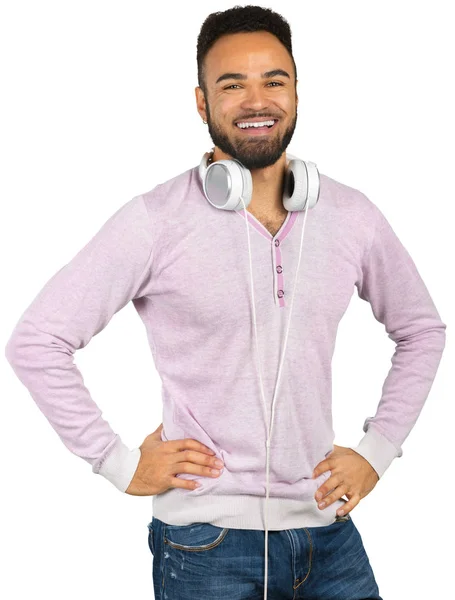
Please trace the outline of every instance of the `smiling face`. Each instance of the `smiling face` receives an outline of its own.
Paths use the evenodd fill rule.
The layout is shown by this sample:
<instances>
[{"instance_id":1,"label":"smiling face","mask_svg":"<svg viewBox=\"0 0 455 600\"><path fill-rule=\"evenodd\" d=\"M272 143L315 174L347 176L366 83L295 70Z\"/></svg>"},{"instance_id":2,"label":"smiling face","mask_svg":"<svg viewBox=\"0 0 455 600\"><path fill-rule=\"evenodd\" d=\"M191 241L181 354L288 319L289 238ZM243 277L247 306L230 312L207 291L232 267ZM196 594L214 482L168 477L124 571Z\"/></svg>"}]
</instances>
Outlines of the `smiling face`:
<instances>
[{"instance_id":1,"label":"smiling face","mask_svg":"<svg viewBox=\"0 0 455 600\"><path fill-rule=\"evenodd\" d=\"M248 169L260 169L274 164L281 157L291 140L296 126L298 101L293 62L285 46L272 34L266 31L257 31L224 35L215 42L205 57L205 82L207 98L200 87L195 88L198 112L208 124L209 132L214 144L224 153L238 160ZM275 120L273 127L259 129L241 128L236 124L251 121L269 122Z\"/></svg>"}]
</instances>

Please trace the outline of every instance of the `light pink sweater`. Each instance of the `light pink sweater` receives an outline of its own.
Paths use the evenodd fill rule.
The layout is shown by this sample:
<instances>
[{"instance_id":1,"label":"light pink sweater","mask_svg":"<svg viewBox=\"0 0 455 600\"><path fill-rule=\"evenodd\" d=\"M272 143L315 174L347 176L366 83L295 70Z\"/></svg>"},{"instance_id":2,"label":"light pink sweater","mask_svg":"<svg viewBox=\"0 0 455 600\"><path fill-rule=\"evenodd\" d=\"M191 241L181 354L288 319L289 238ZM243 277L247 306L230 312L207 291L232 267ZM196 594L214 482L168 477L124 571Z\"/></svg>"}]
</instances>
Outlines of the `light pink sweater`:
<instances>
[{"instance_id":1,"label":"light pink sweater","mask_svg":"<svg viewBox=\"0 0 455 600\"><path fill-rule=\"evenodd\" d=\"M73 360L75 351L87 344L131 300L144 324L157 371L162 379L163 441L191 437L214 449L226 466L218 479L183 474L179 477L199 480L202 486L193 492L176 487L153 497L153 515L174 526L206 521L225 528L264 529L262 510L266 487L266 432L254 356L247 237L243 210L238 212L218 210L206 202L196 166L121 205L71 261L54 274L20 318L6 346L6 358L66 447L122 491L126 491L140 459L140 449L129 449L102 416ZM320 173L320 196L317 206L309 211L288 343L276 405L270 455L269 530L331 524L343 499L320 511L313 496L331 472L312 479L313 469L333 448L331 401L331 363L338 325L356 288L397 346L375 415L365 419L363 437L355 448L381 476L395 458L403 455L401 446L415 424L431 388L445 344L445 326L414 263L380 210L361 192ZM273 237L249 211L257 322L265 398L272 400L298 256L303 213L290 212L278 233Z\"/></svg>"}]
</instances>

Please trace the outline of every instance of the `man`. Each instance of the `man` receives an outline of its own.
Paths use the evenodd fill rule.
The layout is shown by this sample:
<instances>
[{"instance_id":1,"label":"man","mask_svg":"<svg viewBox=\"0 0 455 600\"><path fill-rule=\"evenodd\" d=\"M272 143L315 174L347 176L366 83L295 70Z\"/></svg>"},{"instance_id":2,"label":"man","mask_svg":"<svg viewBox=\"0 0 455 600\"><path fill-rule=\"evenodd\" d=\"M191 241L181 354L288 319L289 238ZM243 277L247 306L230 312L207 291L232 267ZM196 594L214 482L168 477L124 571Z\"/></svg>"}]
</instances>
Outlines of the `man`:
<instances>
[{"instance_id":1,"label":"man","mask_svg":"<svg viewBox=\"0 0 455 600\"><path fill-rule=\"evenodd\" d=\"M266 598L381 599L360 535L349 513L373 488L395 457L402 456L401 445L414 425L431 388L445 344L445 326L413 262L381 211L362 193L321 173L317 204L309 213L301 267L299 247L308 209L294 212L284 209L283 196L289 162L286 151L297 123L297 69L293 58L289 25L280 15L268 9L246 5L208 16L198 38L197 109L215 144L210 164L236 158L251 174L251 198L246 210L218 210L207 201L203 180L208 164L197 166L129 201L114 213L90 242L48 282L17 324L5 350L8 360L66 446L124 493L154 496L148 541L153 555L154 596L181 599L219 598L240 599ZM71 357L107 324L114 314L131 300L144 323L163 389L164 424L146 438L140 448L130 450L102 417ZM334 446L331 413L331 361L338 325L348 305L355 286L397 345L375 417L366 418L363 437L355 448ZM285 336L287 347L277 400L277 378ZM267 492L267 530L262 513ZM246 264L250 249L254 267L250 272ZM293 316L287 337L292 289ZM224 470L211 473L220 458ZM253 131L249 128L254 121L266 124ZM264 556L264 530L270 543Z\"/></svg>"}]
</instances>

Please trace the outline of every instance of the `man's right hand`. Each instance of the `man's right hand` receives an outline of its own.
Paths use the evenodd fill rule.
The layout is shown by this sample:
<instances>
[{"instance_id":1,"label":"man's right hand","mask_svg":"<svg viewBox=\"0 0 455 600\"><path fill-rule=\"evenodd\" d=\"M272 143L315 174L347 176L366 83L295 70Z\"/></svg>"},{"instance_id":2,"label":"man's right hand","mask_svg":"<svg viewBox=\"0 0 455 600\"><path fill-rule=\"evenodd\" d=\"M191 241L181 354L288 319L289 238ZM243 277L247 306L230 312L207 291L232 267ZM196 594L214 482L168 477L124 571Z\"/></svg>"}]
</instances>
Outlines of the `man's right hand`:
<instances>
[{"instance_id":1,"label":"man's right hand","mask_svg":"<svg viewBox=\"0 0 455 600\"><path fill-rule=\"evenodd\" d=\"M162 441L161 437L162 423L154 432L146 437L140 448L141 456L139 463L132 479L125 493L137 496L147 496L159 494L176 487L192 490L196 489L195 481L174 477L179 473L187 473L217 478L220 475L212 474L211 469L223 469L214 463L217 457L213 455L211 450L203 444L193 439L189 438L178 440Z\"/></svg>"}]
</instances>

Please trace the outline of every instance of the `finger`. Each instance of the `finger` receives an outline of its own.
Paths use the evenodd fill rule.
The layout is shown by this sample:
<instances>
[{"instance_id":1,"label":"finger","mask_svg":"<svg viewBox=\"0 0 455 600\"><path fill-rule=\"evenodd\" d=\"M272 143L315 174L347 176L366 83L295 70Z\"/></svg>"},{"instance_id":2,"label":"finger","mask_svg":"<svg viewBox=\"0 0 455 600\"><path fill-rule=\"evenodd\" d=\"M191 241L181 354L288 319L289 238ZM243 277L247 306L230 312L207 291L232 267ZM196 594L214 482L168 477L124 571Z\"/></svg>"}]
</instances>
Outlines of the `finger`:
<instances>
[{"instance_id":1,"label":"finger","mask_svg":"<svg viewBox=\"0 0 455 600\"><path fill-rule=\"evenodd\" d=\"M348 513L358 504L360 500L360 496L358 495L354 495L341 507L336 511L337 516L338 515L344 515Z\"/></svg>"},{"instance_id":2,"label":"finger","mask_svg":"<svg viewBox=\"0 0 455 600\"><path fill-rule=\"evenodd\" d=\"M180 465L185 462L192 463L196 465L200 465L209 466L212 468L220 469L224 468L224 463L219 459L215 456L209 455L203 452L192 450L185 449L179 452L176 452L170 455L171 460L174 464L178 464L180 469Z\"/></svg>"},{"instance_id":3,"label":"finger","mask_svg":"<svg viewBox=\"0 0 455 600\"><path fill-rule=\"evenodd\" d=\"M335 501L339 499L344 495L345 495L348 490L347 485L341 485L334 489L331 493L324 497L322 501L318 503L318 508L324 509L331 505Z\"/></svg>"},{"instance_id":4,"label":"finger","mask_svg":"<svg viewBox=\"0 0 455 600\"><path fill-rule=\"evenodd\" d=\"M171 440L167 442L167 443L172 451L176 452L184 450L191 450L201 452L212 456L216 453L203 444L191 438L183 438L185 439Z\"/></svg>"},{"instance_id":5,"label":"finger","mask_svg":"<svg viewBox=\"0 0 455 600\"><path fill-rule=\"evenodd\" d=\"M329 462L327 459L320 462L315 468L313 472L312 478L314 479L323 473L329 470L330 468Z\"/></svg>"},{"instance_id":6,"label":"finger","mask_svg":"<svg viewBox=\"0 0 455 600\"><path fill-rule=\"evenodd\" d=\"M196 440L191 439L189 440L197 444L200 448L196 448L196 450L198 450L201 452L206 453L212 456L216 454L215 453L212 449L201 443Z\"/></svg>"},{"instance_id":7,"label":"finger","mask_svg":"<svg viewBox=\"0 0 455 600\"><path fill-rule=\"evenodd\" d=\"M180 478L174 477L172 477L170 482L169 487L178 488L193 490L201 486L194 480L188 480Z\"/></svg>"},{"instance_id":8,"label":"finger","mask_svg":"<svg viewBox=\"0 0 455 600\"><path fill-rule=\"evenodd\" d=\"M317 501L322 500L327 494L333 490L342 483L342 477L338 474L332 474L316 491L314 497Z\"/></svg>"},{"instance_id":9,"label":"finger","mask_svg":"<svg viewBox=\"0 0 455 600\"><path fill-rule=\"evenodd\" d=\"M198 464L194 462L175 462L171 467L171 474L181 473L190 474L201 476L214 478L218 478L221 474L221 469L210 465L209 466Z\"/></svg>"}]
</instances>

